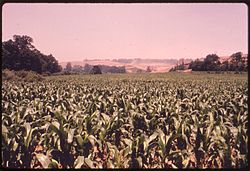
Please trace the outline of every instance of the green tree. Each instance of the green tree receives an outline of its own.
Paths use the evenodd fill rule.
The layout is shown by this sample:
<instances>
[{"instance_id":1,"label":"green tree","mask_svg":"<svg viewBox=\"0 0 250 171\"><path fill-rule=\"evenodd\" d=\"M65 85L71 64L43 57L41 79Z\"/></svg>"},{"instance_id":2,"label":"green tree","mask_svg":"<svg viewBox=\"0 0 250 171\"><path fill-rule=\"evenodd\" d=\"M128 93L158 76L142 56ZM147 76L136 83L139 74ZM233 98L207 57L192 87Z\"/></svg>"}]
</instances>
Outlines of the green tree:
<instances>
[{"instance_id":1,"label":"green tree","mask_svg":"<svg viewBox=\"0 0 250 171\"><path fill-rule=\"evenodd\" d=\"M191 62L189 66L189 69L191 69L194 71L247 71L248 67L247 61L247 57L243 57L243 56L242 52L237 52L230 56L230 59L225 61L221 63L219 60L219 57L215 54L211 54L207 55L203 62L202 61L196 60ZM179 67L178 65L177 69ZM172 70L174 70L173 68Z\"/></svg>"},{"instance_id":2,"label":"green tree","mask_svg":"<svg viewBox=\"0 0 250 171\"><path fill-rule=\"evenodd\" d=\"M66 65L65 69L68 73L69 72L72 70L72 66L70 62L69 61Z\"/></svg>"},{"instance_id":3,"label":"green tree","mask_svg":"<svg viewBox=\"0 0 250 171\"><path fill-rule=\"evenodd\" d=\"M220 64L219 57L215 54L209 54L209 56L208 54L204 60L204 66L203 66L205 71L216 71L220 69Z\"/></svg>"},{"instance_id":4,"label":"green tree","mask_svg":"<svg viewBox=\"0 0 250 171\"><path fill-rule=\"evenodd\" d=\"M35 50L33 45L31 45L32 39L30 38L29 40L28 36L24 36L22 41L22 37L14 35L14 41L10 40L3 42L2 47L3 52L2 59L2 69L7 69L19 71L17 70L25 70L29 71L30 70L35 71L39 73L42 73L42 68L40 59L38 55L34 52Z\"/></svg>"},{"instance_id":5,"label":"green tree","mask_svg":"<svg viewBox=\"0 0 250 171\"><path fill-rule=\"evenodd\" d=\"M84 66L84 72L86 73L90 73L90 72L92 68L92 66L86 63Z\"/></svg>"},{"instance_id":6,"label":"green tree","mask_svg":"<svg viewBox=\"0 0 250 171\"><path fill-rule=\"evenodd\" d=\"M189 66L189 69L192 69L194 71L204 71L204 62L197 59L197 60L191 62Z\"/></svg>"},{"instance_id":7,"label":"green tree","mask_svg":"<svg viewBox=\"0 0 250 171\"><path fill-rule=\"evenodd\" d=\"M31 44L33 43L33 39L30 37L26 35L22 36L18 35L14 35L13 38L15 43L16 43L19 50L24 50L24 49L29 50L33 50L36 48Z\"/></svg>"},{"instance_id":8,"label":"green tree","mask_svg":"<svg viewBox=\"0 0 250 171\"><path fill-rule=\"evenodd\" d=\"M228 60L224 61L221 65L221 71L229 71L230 69L230 64Z\"/></svg>"},{"instance_id":9,"label":"green tree","mask_svg":"<svg viewBox=\"0 0 250 171\"><path fill-rule=\"evenodd\" d=\"M245 67L246 63L244 59L243 58L243 53L241 52L237 52L235 53L230 56L231 58L231 68L236 71L243 71L246 67L246 65Z\"/></svg>"},{"instance_id":10,"label":"green tree","mask_svg":"<svg viewBox=\"0 0 250 171\"><path fill-rule=\"evenodd\" d=\"M34 71L38 73L48 72L55 73L53 72L58 72L62 69L61 68L57 61L52 55L48 55L48 56L43 54L32 45L33 41L34 40L30 37L25 35L23 36L17 35L13 35L13 40L9 40L2 43L2 69L8 69L17 71L19 70Z\"/></svg>"},{"instance_id":11,"label":"green tree","mask_svg":"<svg viewBox=\"0 0 250 171\"><path fill-rule=\"evenodd\" d=\"M94 65L90 73L93 74L102 74L101 70L99 66L95 65L95 67Z\"/></svg>"},{"instance_id":12,"label":"green tree","mask_svg":"<svg viewBox=\"0 0 250 171\"><path fill-rule=\"evenodd\" d=\"M150 67L151 66L147 66L146 72L151 72L152 71Z\"/></svg>"},{"instance_id":13,"label":"green tree","mask_svg":"<svg viewBox=\"0 0 250 171\"><path fill-rule=\"evenodd\" d=\"M42 70L43 72L47 72L51 73L60 72L62 69L63 68L59 65L57 60L50 54L51 55L46 56L48 55L41 55L41 58L40 56L42 63Z\"/></svg>"},{"instance_id":14,"label":"green tree","mask_svg":"<svg viewBox=\"0 0 250 171\"><path fill-rule=\"evenodd\" d=\"M73 72L77 72L78 73L83 72L83 67L80 65L73 65L72 70Z\"/></svg>"}]
</instances>

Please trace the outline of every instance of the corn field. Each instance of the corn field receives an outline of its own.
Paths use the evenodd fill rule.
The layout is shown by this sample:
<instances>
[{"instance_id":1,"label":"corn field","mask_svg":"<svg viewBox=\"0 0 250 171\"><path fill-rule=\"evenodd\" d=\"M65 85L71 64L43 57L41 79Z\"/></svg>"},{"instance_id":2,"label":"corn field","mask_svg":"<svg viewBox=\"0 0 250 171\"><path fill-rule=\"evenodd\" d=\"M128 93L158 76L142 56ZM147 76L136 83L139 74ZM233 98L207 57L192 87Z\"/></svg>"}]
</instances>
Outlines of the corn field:
<instances>
[{"instance_id":1,"label":"corn field","mask_svg":"<svg viewBox=\"0 0 250 171\"><path fill-rule=\"evenodd\" d=\"M167 73L165 74L119 74L60 76L51 76L40 82L29 83L25 82L6 81L2 82L2 144L1 155L3 167L12 168L242 168L247 167L248 145L248 83L246 74L197 74Z\"/></svg>"}]
</instances>

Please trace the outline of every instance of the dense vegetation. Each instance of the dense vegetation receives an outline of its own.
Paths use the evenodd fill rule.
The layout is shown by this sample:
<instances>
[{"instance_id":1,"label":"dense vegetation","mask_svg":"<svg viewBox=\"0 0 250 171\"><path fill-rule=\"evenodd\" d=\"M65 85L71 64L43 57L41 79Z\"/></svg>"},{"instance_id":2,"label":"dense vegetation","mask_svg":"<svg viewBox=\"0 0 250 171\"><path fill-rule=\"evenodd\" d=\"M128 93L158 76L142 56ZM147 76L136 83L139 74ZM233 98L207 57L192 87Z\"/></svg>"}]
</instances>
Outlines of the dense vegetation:
<instances>
[{"instance_id":1,"label":"dense vegetation","mask_svg":"<svg viewBox=\"0 0 250 171\"><path fill-rule=\"evenodd\" d=\"M76 73L126 73L126 71L125 66L116 66L100 65L95 65L85 64L84 66L78 65L74 65L72 66L70 62L68 62L64 70L67 72Z\"/></svg>"},{"instance_id":2,"label":"dense vegetation","mask_svg":"<svg viewBox=\"0 0 250 171\"><path fill-rule=\"evenodd\" d=\"M246 57L244 57L242 52L239 52L232 54L229 59L222 62L220 62L219 57L215 54L211 54L207 55L205 59L203 61L199 59L193 61L188 65L188 69L192 69L194 71L238 71L236 72L248 71L248 62ZM187 69L185 63L178 65L171 69L170 71L182 70Z\"/></svg>"},{"instance_id":3,"label":"dense vegetation","mask_svg":"<svg viewBox=\"0 0 250 171\"><path fill-rule=\"evenodd\" d=\"M2 90L2 166L6 167L29 168L126 168L130 167L141 168L237 168L246 167L248 151L248 107L247 103L248 93L247 74L238 75L230 74L221 75L201 74L189 74L169 73L167 74L146 74L92 75L58 76L47 77L44 81L30 83L10 81L3 81Z\"/></svg>"},{"instance_id":4,"label":"dense vegetation","mask_svg":"<svg viewBox=\"0 0 250 171\"><path fill-rule=\"evenodd\" d=\"M25 71L23 70L19 71L15 71L11 70L13 71L6 69L5 68L2 72L2 80L13 81L31 82L35 82L44 80L44 78L40 75L35 72L31 71Z\"/></svg>"},{"instance_id":5,"label":"dense vegetation","mask_svg":"<svg viewBox=\"0 0 250 171\"><path fill-rule=\"evenodd\" d=\"M17 71L23 70L36 72L40 74L43 73L54 73L59 72L61 71L61 67L58 63L58 61L51 54L49 55L45 55L35 48L32 44L33 40L32 38L28 36L24 36L14 35L13 40L9 40L5 42L2 43L2 69L7 69Z\"/></svg>"}]
</instances>

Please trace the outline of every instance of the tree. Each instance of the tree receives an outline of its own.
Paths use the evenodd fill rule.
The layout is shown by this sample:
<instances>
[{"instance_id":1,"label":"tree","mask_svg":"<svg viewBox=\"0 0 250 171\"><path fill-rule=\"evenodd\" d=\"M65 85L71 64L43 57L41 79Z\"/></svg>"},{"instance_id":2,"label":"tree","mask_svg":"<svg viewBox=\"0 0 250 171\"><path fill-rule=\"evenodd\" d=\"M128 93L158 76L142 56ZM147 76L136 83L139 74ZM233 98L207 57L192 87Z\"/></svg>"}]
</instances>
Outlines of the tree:
<instances>
[{"instance_id":1,"label":"tree","mask_svg":"<svg viewBox=\"0 0 250 171\"><path fill-rule=\"evenodd\" d=\"M221 65L221 71L229 71L230 69L230 64L228 60L224 61Z\"/></svg>"},{"instance_id":2,"label":"tree","mask_svg":"<svg viewBox=\"0 0 250 171\"><path fill-rule=\"evenodd\" d=\"M20 36L14 35L14 41L10 40L3 42L2 49L4 53L3 52L2 59L2 68L4 69L17 70L15 71L21 70L25 70L29 71L30 70L35 71L39 73L43 73L42 72L41 62L39 57L40 56L35 53L35 50L33 45L31 45L32 40L30 37L26 36Z\"/></svg>"},{"instance_id":3,"label":"tree","mask_svg":"<svg viewBox=\"0 0 250 171\"><path fill-rule=\"evenodd\" d=\"M42 72L47 72L51 73L60 72L62 69L63 68L59 65L57 60L50 54L51 55L46 56L48 55L43 55L40 57L42 61Z\"/></svg>"},{"instance_id":4,"label":"tree","mask_svg":"<svg viewBox=\"0 0 250 171\"><path fill-rule=\"evenodd\" d=\"M204 70L204 66L203 61L199 61L198 59L196 60L191 62L189 66L189 69L192 69L194 71L203 71Z\"/></svg>"},{"instance_id":5,"label":"tree","mask_svg":"<svg viewBox=\"0 0 250 171\"><path fill-rule=\"evenodd\" d=\"M126 71L125 66L120 66L122 67L117 66L113 66L103 65L99 65L100 69L101 69L102 73L125 73Z\"/></svg>"},{"instance_id":6,"label":"tree","mask_svg":"<svg viewBox=\"0 0 250 171\"><path fill-rule=\"evenodd\" d=\"M83 67L80 65L73 65L72 70L73 72L77 72L78 73L83 72Z\"/></svg>"},{"instance_id":7,"label":"tree","mask_svg":"<svg viewBox=\"0 0 250 171\"><path fill-rule=\"evenodd\" d=\"M126 67L125 66L121 66L120 69L120 73L126 73Z\"/></svg>"},{"instance_id":8,"label":"tree","mask_svg":"<svg viewBox=\"0 0 250 171\"><path fill-rule=\"evenodd\" d=\"M84 70L83 68L84 72L89 73L91 72L89 71L91 71L93 67L90 65L86 63L84 66Z\"/></svg>"},{"instance_id":9,"label":"tree","mask_svg":"<svg viewBox=\"0 0 250 171\"><path fill-rule=\"evenodd\" d=\"M147 66L146 72L151 72L152 71L150 67L151 66Z\"/></svg>"},{"instance_id":10,"label":"tree","mask_svg":"<svg viewBox=\"0 0 250 171\"><path fill-rule=\"evenodd\" d=\"M220 64L219 57L215 54L211 54L207 55L205 59L203 60L205 61L201 61L197 59L197 60L191 62L189 66L189 69L192 69L194 71L216 71L220 70Z\"/></svg>"},{"instance_id":11,"label":"tree","mask_svg":"<svg viewBox=\"0 0 250 171\"><path fill-rule=\"evenodd\" d=\"M249 55L245 56L244 65L245 63L244 67L244 71L248 71L248 56Z\"/></svg>"},{"instance_id":12,"label":"tree","mask_svg":"<svg viewBox=\"0 0 250 171\"><path fill-rule=\"evenodd\" d=\"M215 54L211 54L207 55L204 61L195 60L190 63L189 68L193 70L194 71L247 71L248 66L247 63L247 56L242 56L244 55L240 52L237 52L230 56L230 59L232 60L227 60L221 63L219 60L219 57ZM173 68L172 70L174 70Z\"/></svg>"},{"instance_id":13,"label":"tree","mask_svg":"<svg viewBox=\"0 0 250 171\"><path fill-rule=\"evenodd\" d=\"M220 63L219 58L216 54L209 54L209 56L208 54L204 60L204 70L207 71L215 71L219 70L220 66Z\"/></svg>"},{"instance_id":14,"label":"tree","mask_svg":"<svg viewBox=\"0 0 250 171\"><path fill-rule=\"evenodd\" d=\"M22 50L25 49L33 50L36 48L31 44L33 43L33 39L30 37L26 35L22 36L18 35L14 35L13 38L14 40L17 44L18 48Z\"/></svg>"},{"instance_id":15,"label":"tree","mask_svg":"<svg viewBox=\"0 0 250 171\"><path fill-rule=\"evenodd\" d=\"M98 66L100 69L102 73L126 73L126 69L125 66L116 66L102 65L98 65ZM91 73L93 69L93 66L88 64L85 64L84 68L84 72L89 73Z\"/></svg>"},{"instance_id":16,"label":"tree","mask_svg":"<svg viewBox=\"0 0 250 171\"><path fill-rule=\"evenodd\" d=\"M53 73L58 72L62 69L61 68L57 61L52 55L48 55L48 56L43 54L32 45L33 41L34 40L30 37L25 35L24 36L14 35L13 40L9 40L2 43L2 52L3 50L2 59L2 69L8 69L17 71L19 70L34 71L38 73L49 72Z\"/></svg>"},{"instance_id":17,"label":"tree","mask_svg":"<svg viewBox=\"0 0 250 171\"><path fill-rule=\"evenodd\" d=\"M232 61L233 62L237 63L241 62L243 58L241 57L243 56L242 52L237 52L231 55Z\"/></svg>"},{"instance_id":18,"label":"tree","mask_svg":"<svg viewBox=\"0 0 250 171\"><path fill-rule=\"evenodd\" d=\"M65 69L68 73L69 72L72 70L72 66L70 62L69 61L66 65Z\"/></svg>"},{"instance_id":19,"label":"tree","mask_svg":"<svg viewBox=\"0 0 250 171\"><path fill-rule=\"evenodd\" d=\"M243 53L241 52L237 52L231 55L231 68L236 71L243 71L246 67L246 65L245 67L246 63L244 59L243 58Z\"/></svg>"},{"instance_id":20,"label":"tree","mask_svg":"<svg viewBox=\"0 0 250 171\"><path fill-rule=\"evenodd\" d=\"M99 66L95 65L95 67L94 65L90 73L93 74L102 74L101 70Z\"/></svg>"}]
</instances>

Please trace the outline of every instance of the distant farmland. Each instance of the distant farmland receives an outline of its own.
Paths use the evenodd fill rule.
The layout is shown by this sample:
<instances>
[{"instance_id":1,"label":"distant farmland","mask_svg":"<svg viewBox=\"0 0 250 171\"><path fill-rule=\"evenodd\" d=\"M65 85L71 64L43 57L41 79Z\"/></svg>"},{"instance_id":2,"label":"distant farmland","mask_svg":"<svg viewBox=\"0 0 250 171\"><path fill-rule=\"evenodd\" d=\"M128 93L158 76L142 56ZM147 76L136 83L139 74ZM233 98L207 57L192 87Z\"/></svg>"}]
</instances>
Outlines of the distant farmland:
<instances>
[{"instance_id":1,"label":"distant farmland","mask_svg":"<svg viewBox=\"0 0 250 171\"><path fill-rule=\"evenodd\" d=\"M83 66L86 64L95 65L99 65L118 66L125 66L127 72L129 73L133 73L137 71L138 69L145 70L146 70L148 66L152 69L152 72L157 73L164 72L168 72L172 67L176 65L177 61L177 60L167 63L168 62L163 62L163 60L152 60L148 61L146 60L136 60L136 59L129 63L125 63L117 61L107 60L97 60L79 61L73 61L71 62L72 66L75 65L79 65ZM61 62L60 64L63 68L66 66L67 62Z\"/></svg>"}]
</instances>

